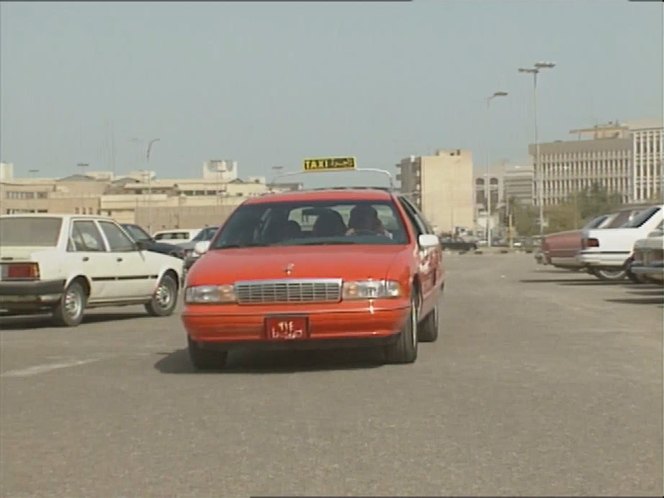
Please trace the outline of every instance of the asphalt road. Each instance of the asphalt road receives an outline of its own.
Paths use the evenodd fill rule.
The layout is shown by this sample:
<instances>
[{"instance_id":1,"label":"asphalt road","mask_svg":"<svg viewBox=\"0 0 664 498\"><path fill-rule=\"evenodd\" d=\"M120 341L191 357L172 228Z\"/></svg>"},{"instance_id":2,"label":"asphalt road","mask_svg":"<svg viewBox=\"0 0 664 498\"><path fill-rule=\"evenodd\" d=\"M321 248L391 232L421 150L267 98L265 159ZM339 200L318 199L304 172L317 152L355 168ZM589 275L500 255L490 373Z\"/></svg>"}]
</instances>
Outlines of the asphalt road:
<instances>
[{"instance_id":1,"label":"asphalt road","mask_svg":"<svg viewBox=\"0 0 664 498\"><path fill-rule=\"evenodd\" d=\"M590 276L537 266L531 255L447 255L448 276L441 319L442 335L436 344L423 344L416 364L381 366L370 353L321 352L237 354L225 373L194 373L189 364L179 317L148 318L140 307L93 312L78 329L55 329L41 319L1 319L0 478L2 497L244 497L263 495L645 495L662 496L663 484L662 287L602 283Z\"/></svg>"}]
</instances>

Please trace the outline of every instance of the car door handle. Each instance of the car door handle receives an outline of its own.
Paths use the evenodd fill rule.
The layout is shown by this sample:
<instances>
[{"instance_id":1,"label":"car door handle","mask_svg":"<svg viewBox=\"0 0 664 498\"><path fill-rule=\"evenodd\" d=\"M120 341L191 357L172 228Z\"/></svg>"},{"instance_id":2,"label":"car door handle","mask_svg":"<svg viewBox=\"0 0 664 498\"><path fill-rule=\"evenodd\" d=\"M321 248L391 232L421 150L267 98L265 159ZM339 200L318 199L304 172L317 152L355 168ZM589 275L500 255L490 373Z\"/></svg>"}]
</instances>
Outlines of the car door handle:
<instances>
[{"instance_id":1,"label":"car door handle","mask_svg":"<svg viewBox=\"0 0 664 498\"><path fill-rule=\"evenodd\" d=\"M115 260L119 262L123 261L123 258L119 257Z\"/></svg>"},{"instance_id":2,"label":"car door handle","mask_svg":"<svg viewBox=\"0 0 664 498\"><path fill-rule=\"evenodd\" d=\"M82 261L85 262L89 261L89 257L86 256L82 258Z\"/></svg>"}]
</instances>

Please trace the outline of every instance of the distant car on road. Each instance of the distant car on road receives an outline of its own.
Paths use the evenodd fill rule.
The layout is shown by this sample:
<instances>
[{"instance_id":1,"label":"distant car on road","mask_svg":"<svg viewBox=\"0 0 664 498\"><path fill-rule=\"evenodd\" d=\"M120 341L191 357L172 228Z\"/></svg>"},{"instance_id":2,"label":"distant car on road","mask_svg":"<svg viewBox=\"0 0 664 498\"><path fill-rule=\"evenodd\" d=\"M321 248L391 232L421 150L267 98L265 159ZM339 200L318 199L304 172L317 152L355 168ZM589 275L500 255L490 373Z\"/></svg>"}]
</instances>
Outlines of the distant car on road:
<instances>
[{"instance_id":1,"label":"distant car on road","mask_svg":"<svg viewBox=\"0 0 664 498\"><path fill-rule=\"evenodd\" d=\"M202 229L172 229L170 230L162 230L155 232L152 236L153 239L157 241L175 244L190 242Z\"/></svg>"},{"instance_id":2,"label":"distant car on road","mask_svg":"<svg viewBox=\"0 0 664 498\"><path fill-rule=\"evenodd\" d=\"M218 230L219 226L204 227L191 241L179 244L178 247L182 249L185 261L184 266L187 271L198 259L202 255L195 251L195 247L198 242L211 241Z\"/></svg>"},{"instance_id":3,"label":"distant car on road","mask_svg":"<svg viewBox=\"0 0 664 498\"><path fill-rule=\"evenodd\" d=\"M149 251L165 254L183 259L185 255L185 250L178 245L170 243L165 243L159 242L150 236L148 232L143 229L140 225L126 223L121 225L136 242L140 243L143 248Z\"/></svg>"},{"instance_id":4,"label":"distant car on road","mask_svg":"<svg viewBox=\"0 0 664 498\"><path fill-rule=\"evenodd\" d=\"M276 348L377 347L383 349L387 363L408 363L416 361L419 341L435 341L438 335L438 302L445 282L440 241L421 213L405 196L387 190L347 188L271 194L247 200L236 209L210 242L199 242L197 248L203 255L187 274L183 318L191 361L197 369L222 368L230 351L237 348Z\"/></svg>"},{"instance_id":5,"label":"distant car on road","mask_svg":"<svg viewBox=\"0 0 664 498\"><path fill-rule=\"evenodd\" d=\"M172 314L176 306L183 273L183 260L174 257L144 250L111 218L89 215L17 214L0 216L0 309L6 314L52 313L54 323L63 326L75 326L81 323L85 309L97 307L142 304L151 316L164 316Z\"/></svg>"}]
</instances>

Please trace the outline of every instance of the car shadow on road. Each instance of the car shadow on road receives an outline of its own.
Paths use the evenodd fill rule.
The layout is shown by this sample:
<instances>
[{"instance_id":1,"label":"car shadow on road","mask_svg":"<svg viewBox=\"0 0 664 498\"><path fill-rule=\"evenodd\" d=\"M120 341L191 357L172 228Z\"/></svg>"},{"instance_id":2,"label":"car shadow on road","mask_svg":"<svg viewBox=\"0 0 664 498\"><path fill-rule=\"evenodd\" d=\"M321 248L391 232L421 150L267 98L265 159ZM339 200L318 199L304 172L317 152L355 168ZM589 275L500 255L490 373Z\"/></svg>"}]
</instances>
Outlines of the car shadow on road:
<instances>
[{"instance_id":1,"label":"car shadow on road","mask_svg":"<svg viewBox=\"0 0 664 498\"><path fill-rule=\"evenodd\" d=\"M664 305L664 297L660 296L661 297L651 297L633 298L611 299L605 299L605 301L613 303L626 304L656 305Z\"/></svg>"},{"instance_id":2,"label":"car shadow on road","mask_svg":"<svg viewBox=\"0 0 664 498\"><path fill-rule=\"evenodd\" d=\"M10 316L0 317L0 332L14 331L19 330L28 330L50 328L62 328L55 325L49 315L23 315L21 316ZM148 314L132 312L133 313L97 313L84 316L82 322L78 327L85 327L86 324L90 324L141 318L149 318Z\"/></svg>"},{"instance_id":3,"label":"car shadow on road","mask_svg":"<svg viewBox=\"0 0 664 498\"><path fill-rule=\"evenodd\" d=\"M181 349L168 353L162 353L163 357L154 364L155 369L164 374L202 374L206 373L229 374L285 374L299 372L310 372L334 370L358 370L372 368L377 368L383 366L381 351L366 348L356 350L290 351L232 351L229 355L227 364L223 369L201 372L195 370L191 363L186 349Z\"/></svg>"},{"instance_id":4,"label":"car shadow on road","mask_svg":"<svg viewBox=\"0 0 664 498\"><path fill-rule=\"evenodd\" d=\"M520 279L519 282L524 283L585 283L589 282L593 283L593 281L588 278L560 279L562 278L549 278L547 279Z\"/></svg>"}]
</instances>

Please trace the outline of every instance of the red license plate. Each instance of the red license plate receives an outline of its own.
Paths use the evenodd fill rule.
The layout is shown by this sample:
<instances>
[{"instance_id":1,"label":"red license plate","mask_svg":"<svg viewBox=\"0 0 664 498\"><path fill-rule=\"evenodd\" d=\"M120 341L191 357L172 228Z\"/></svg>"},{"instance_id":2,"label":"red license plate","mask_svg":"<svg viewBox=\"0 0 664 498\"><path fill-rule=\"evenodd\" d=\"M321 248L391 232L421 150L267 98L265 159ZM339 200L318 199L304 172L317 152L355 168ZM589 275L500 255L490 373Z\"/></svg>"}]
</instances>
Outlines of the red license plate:
<instances>
[{"instance_id":1,"label":"red license plate","mask_svg":"<svg viewBox=\"0 0 664 498\"><path fill-rule=\"evenodd\" d=\"M292 340L305 339L308 335L308 321L306 317L298 316L282 316L278 317L268 317L265 322L267 335L268 339L273 340Z\"/></svg>"}]
</instances>

